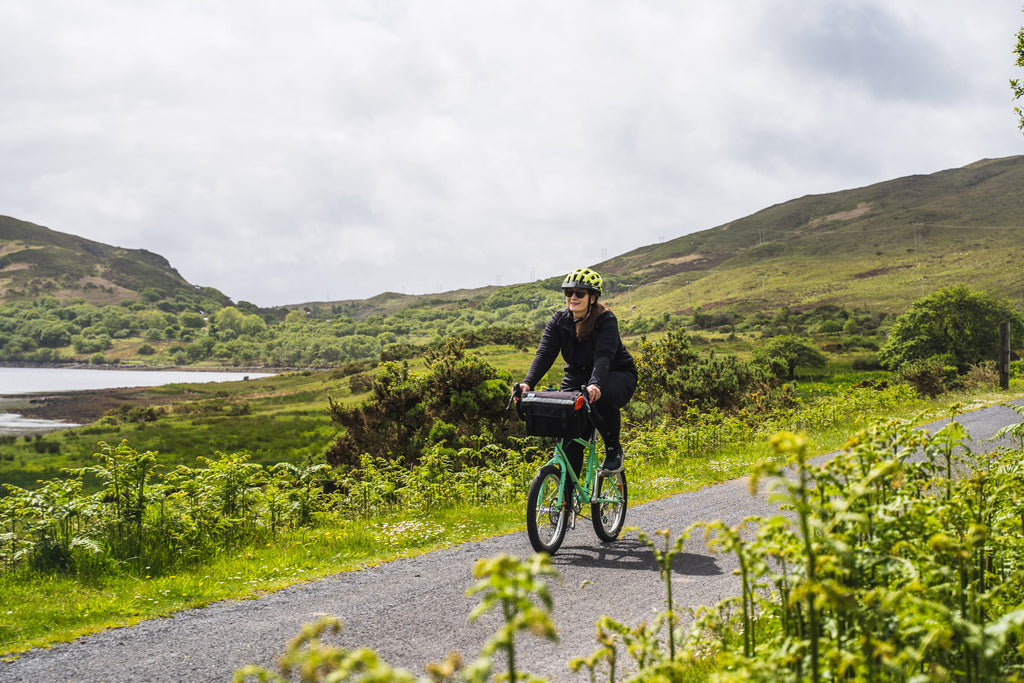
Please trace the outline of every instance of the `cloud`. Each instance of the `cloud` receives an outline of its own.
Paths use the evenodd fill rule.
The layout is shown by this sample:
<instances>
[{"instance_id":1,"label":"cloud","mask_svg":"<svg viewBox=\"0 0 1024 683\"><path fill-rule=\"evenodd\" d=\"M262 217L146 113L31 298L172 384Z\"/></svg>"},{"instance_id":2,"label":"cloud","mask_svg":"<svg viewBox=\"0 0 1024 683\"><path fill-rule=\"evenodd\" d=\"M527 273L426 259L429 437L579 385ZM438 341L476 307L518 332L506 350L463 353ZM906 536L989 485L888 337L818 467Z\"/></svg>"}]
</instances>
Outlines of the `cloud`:
<instances>
[{"instance_id":1,"label":"cloud","mask_svg":"<svg viewBox=\"0 0 1024 683\"><path fill-rule=\"evenodd\" d=\"M1022 17L1017 0L995 0L966 8L961 2L738 2L501 2L464 0L440 3L299 1L295 3L54 1L0 7L0 212L95 240L161 253L192 283L217 287L233 298L268 306L331 298L364 298L386 290L420 293L547 277L642 246L727 222L779 201L1022 152L1006 84L1014 75L1010 51Z\"/></svg>"}]
</instances>

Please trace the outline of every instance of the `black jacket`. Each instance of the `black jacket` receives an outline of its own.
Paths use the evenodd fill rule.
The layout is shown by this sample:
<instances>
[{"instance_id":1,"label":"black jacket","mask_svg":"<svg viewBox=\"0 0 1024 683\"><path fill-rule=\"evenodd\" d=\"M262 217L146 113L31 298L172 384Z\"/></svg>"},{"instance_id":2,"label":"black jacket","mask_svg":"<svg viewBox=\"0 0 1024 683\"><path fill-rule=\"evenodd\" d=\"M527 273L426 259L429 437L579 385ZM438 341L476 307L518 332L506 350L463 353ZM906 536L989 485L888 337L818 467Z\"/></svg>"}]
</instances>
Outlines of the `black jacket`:
<instances>
[{"instance_id":1,"label":"black jacket","mask_svg":"<svg viewBox=\"0 0 1024 683\"><path fill-rule=\"evenodd\" d=\"M560 353L565 362L563 388L593 385L602 387L610 371L626 372L636 378L637 372L634 360L621 341L616 316L608 309L596 319L593 333L588 340L577 341L573 316L567 308L556 312L547 323L536 354L524 382L532 388L543 378Z\"/></svg>"}]
</instances>

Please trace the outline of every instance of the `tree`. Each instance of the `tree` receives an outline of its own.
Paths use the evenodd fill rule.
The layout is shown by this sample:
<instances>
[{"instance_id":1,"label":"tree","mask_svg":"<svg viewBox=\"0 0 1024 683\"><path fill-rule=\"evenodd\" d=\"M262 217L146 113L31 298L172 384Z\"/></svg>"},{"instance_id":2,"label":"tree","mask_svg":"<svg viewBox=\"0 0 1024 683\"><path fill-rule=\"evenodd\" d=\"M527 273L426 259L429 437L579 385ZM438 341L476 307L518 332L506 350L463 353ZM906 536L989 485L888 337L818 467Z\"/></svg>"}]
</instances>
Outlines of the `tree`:
<instances>
[{"instance_id":1,"label":"tree","mask_svg":"<svg viewBox=\"0 0 1024 683\"><path fill-rule=\"evenodd\" d=\"M1018 31L1017 38L1017 44L1014 52L1017 56L1016 66L1020 67L1024 67L1024 26ZM1018 100L1024 97L1024 86L1017 78L1010 81L1014 96L1013 100ZM1013 109L1019 117L1019 128L1024 130L1024 110L1018 106Z\"/></svg>"},{"instance_id":2,"label":"tree","mask_svg":"<svg viewBox=\"0 0 1024 683\"><path fill-rule=\"evenodd\" d=\"M255 335L267 330L266 322L259 316L255 314L247 314L241 319L239 326L239 330L240 334Z\"/></svg>"},{"instance_id":3,"label":"tree","mask_svg":"<svg viewBox=\"0 0 1024 683\"><path fill-rule=\"evenodd\" d=\"M826 358L817 348L802 340L789 336L772 338L765 346L755 352L754 358L773 374L781 379L784 373L786 379L795 380L795 372L798 367L822 368L826 365Z\"/></svg>"},{"instance_id":4,"label":"tree","mask_svg":"<svg viewBox=\"0 0 1024 683\"><path fill-rule=\"evenodd\" d=\"M183 327L190 329L201 329L206 325L206 321L201 314L191 311L185 311L178 316L178 320Z\"/></svg>"},{"instance_id":5,"label":"tree","mask_svg":"<svg viewBox=\"0 0 1024 683\"><path fill-rule=\"evenodd\" d=\"M940 356L962 373L971 365L996 358L999 346L999 323L1010 322L1012 339L1021 339L1024 334L1024 318L1006 299L959 284L939 290L927 297L917 301L892 324L888 339L879 354L879 360L886 369L897 370L907 364Z\"/></svg>"},{"instance_id":6,"label":"tree","mask_svg":"<svg viewBox=\"0 0 1024 683\"><path fill-rule=\"evenodd\" d=\"M214 313L214 320L217 326L222 330L229 330L236 333L239 332L244 316L235 306L227 306Z\"/></svg>"}]
</instances>

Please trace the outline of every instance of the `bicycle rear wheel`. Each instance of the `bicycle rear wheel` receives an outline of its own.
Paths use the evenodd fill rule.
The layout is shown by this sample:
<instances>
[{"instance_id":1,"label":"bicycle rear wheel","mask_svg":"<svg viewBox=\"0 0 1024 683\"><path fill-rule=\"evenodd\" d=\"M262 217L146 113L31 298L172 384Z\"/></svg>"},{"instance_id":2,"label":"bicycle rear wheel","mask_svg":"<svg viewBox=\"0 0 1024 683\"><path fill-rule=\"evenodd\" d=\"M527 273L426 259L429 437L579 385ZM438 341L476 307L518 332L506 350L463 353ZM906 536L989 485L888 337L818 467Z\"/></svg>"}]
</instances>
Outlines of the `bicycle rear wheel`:
<instances>
[{"instance_id":1,"label":"bicycle rear wheel","mask_svg":"<svg viewBox=\"0 0 1024 683\"><path fill-rule=\"evenodd\" d=\"M527 531L532 546L536 552L545 552L552 556L558 549L564 538L567 528L569 501L563 498L563 504L558 504L561 470L553 465L546 465L539 470L530 487L527 503Z\"/></svg>"},{"instance_id":2,"label":"bicycle rear wheel","mask_svg":"<svg viewBox=\"0 0 1024 683\"><path fill-rule=\"evenodd\" d=\"M617 539L623 527L626 515L628 494L626 478L623 472L619 472L613 475L598 478L595 495L595 499L591 506L592 519L596 534L602 541L611 542Z\"/></svg>"}]
</instances>

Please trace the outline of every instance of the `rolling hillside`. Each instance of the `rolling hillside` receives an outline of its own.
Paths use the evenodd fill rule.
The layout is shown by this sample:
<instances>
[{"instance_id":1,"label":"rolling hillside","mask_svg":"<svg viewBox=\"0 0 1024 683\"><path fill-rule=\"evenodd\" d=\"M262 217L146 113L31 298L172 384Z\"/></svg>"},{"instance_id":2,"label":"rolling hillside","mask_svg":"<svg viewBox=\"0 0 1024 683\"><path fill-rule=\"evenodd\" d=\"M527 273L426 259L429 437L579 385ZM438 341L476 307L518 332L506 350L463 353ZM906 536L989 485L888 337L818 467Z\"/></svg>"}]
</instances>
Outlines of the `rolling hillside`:
<instances>
[{"instance_id":1,"label":"rolling hillside","mask_svg":"<svg viewBox=\"0 0 1024 683\"><path fill-rule=\"evenodd\" d=\"M976 162L962 168L902 178L855 189L794 199L718 227L638 249L595 266L630 287L628 297L647 312L691 312L697 305L707 309L727 307L750 310L788 306L796 309L824 304L901 311L914 299L935 289L959 282L1021 301L1024 288L1024 155Z\"/></svg>"},{"instance_id":2,"label":"rolling hillside","mask_svg":"<svg viewBox=\"0 0 1024 683\"><path fill-rule=\"evenodd\" d=\"M215 289L194 286L183 279L165 258L149 251L118 248L5 216L0 216L0 302L14 302L48 296L62 301L79 298L93 304L117 303L127 300L147 300L153 303L168 297L183 302L207 302L218 307L231 303L227 297Z\"/></svg>"},{"instance_id":3,"label":"rolling hillside","mask_svg":"<svg viewBox=\"0 0 1024 683\"><path fill-rule=\"evenodd\" d=\"M833 305L899 313L913 300L937 288L961 282L1021 301L1024 291L1024 156L982 160L961 168L891 180L864 187L795 199L713 228L637 249L594 265L608 280L608 298L614 306L644 315L689 314L696 310L734 309L740 312ZM218 290L190 285L161 256L147 251L116 248L0 215L0 303L49 296L64 300L78 297L90 303L170 299L216 307L232 303ZM297 303L286 308L329 308L361 320L369 315L390 315L406 307L466 307L483 301L501 288L491 287L417 296L386 292L365 300ZM556 288L561 275L553 274L548 280L510 288Z\"/></svg>"}]
</instances>

